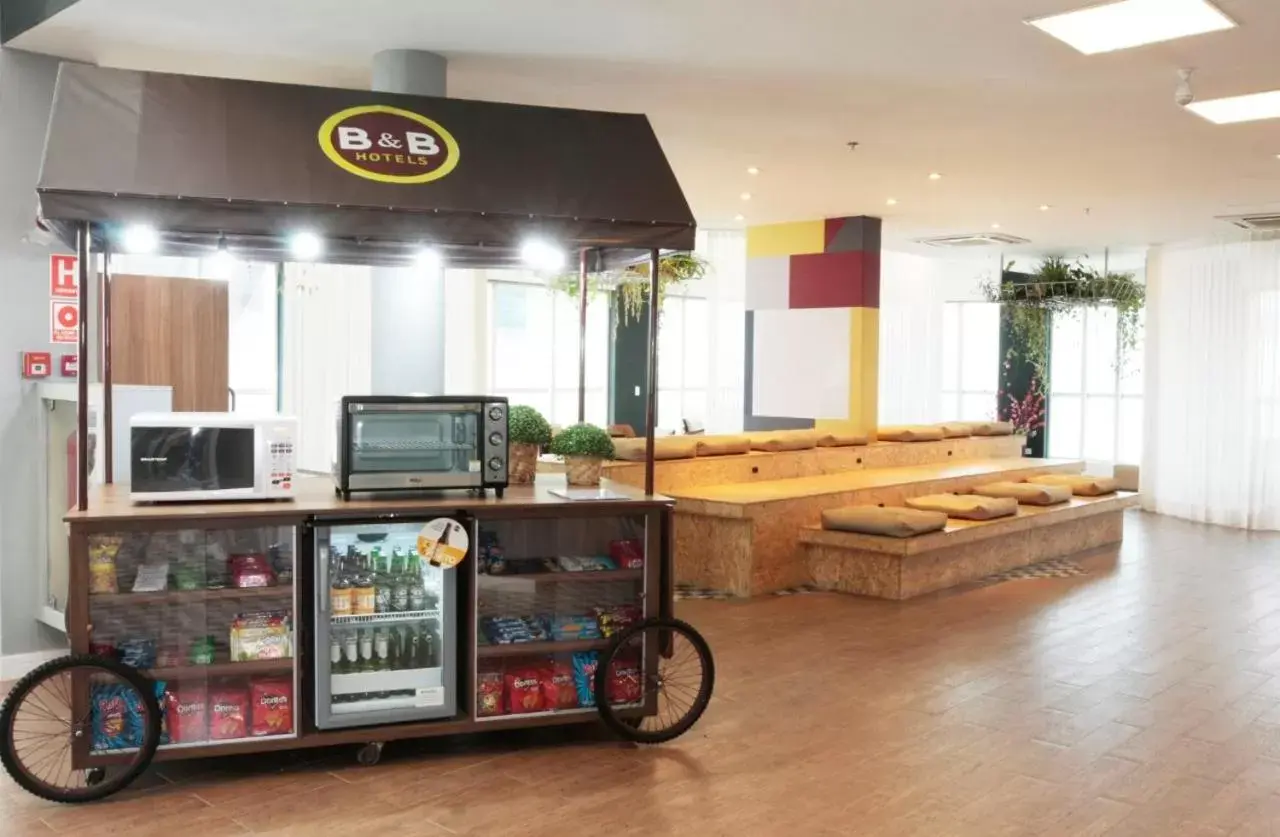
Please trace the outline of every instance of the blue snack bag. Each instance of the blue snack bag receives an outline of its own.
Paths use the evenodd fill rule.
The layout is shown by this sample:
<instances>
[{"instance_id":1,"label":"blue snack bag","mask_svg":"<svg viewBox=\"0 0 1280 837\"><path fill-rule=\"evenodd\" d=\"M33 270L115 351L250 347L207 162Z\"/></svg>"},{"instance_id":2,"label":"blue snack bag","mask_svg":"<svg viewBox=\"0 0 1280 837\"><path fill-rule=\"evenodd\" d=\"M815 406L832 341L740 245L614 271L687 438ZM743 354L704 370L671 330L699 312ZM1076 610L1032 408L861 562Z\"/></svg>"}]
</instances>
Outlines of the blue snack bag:
<instances>
[{"instance_id":1,"label":"blue snack bag","mask_svg":"<svg viewBox=\"0 0 1280 837\"><path fill-rule=\"evenodd\" d=\"M595 707L595 676L599 661L597 651L575 652L572 658L572 663L575 687L577 694L579 707Z\"/></svg>"}]
</instances>

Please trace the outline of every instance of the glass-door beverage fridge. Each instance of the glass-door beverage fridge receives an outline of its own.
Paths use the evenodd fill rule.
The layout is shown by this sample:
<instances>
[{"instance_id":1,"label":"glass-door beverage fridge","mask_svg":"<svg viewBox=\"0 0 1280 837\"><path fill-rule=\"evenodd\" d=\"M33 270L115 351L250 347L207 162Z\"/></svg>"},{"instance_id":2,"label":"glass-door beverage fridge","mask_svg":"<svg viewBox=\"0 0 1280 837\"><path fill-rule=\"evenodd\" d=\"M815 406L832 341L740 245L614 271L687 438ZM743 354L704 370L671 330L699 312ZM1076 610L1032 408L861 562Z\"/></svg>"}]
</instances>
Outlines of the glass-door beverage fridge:
<instances>
[{"instance_id":1,"label":"glass-door beverage fridge","mask_svg":"<svg viewBox=\"0 0 1280 837\"><path fill-rule=\"evenodd\" d=\"M456 566L468 552L468 521L447 517L408 521L318 520L314 529L316 595L315 700L317 728L326 729L450 717L457 711Z\"/></svg>"}]
</instances>

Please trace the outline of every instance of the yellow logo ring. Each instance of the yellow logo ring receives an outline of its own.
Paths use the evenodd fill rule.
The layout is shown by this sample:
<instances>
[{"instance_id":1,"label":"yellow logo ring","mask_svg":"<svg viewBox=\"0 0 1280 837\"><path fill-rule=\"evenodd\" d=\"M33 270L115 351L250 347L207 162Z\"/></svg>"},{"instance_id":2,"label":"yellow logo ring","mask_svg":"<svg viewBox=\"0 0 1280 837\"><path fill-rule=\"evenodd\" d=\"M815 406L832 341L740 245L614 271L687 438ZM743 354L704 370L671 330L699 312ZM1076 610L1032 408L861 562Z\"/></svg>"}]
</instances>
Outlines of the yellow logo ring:
<instances>
[{"instance_id":1,"label":"yellow logo ring","mask_svg":"<svg viewBox=\"0 0 1280 837\"><path fill-rule=\"evenodd\" d=\"M321 126L318 133L320 147L328 159L347 172L366 179L387 183L404 184L417 184L430 182L444 177L456 168L460 157L459 145L450 132L434 121L411 111L386 105L365 105L346 109L330 116ZM439 167L432 171L415 175L397 175L383 174L366 169L345 158L333 145L332 136L334 129L347 119L369 113L386 113L406 118L431 130L444 142L445 158Z\"/></svg>"}]
</instances>

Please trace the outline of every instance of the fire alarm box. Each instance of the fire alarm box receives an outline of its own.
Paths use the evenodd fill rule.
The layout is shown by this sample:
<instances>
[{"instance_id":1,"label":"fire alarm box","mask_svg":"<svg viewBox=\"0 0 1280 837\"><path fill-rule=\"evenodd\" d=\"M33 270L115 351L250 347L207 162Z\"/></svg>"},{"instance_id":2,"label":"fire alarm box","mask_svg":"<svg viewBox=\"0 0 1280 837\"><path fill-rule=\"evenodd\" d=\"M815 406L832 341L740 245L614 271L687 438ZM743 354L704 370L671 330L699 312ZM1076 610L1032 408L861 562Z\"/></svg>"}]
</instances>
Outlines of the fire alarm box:
<instances>
[{"instance_id":1,"label":"fire alarm box","mask_svg":"<svg viewBox=\"0 0 1280 837\"><path fill-rule=\"evenodd\" d=\"M60 368L62 376L74 378L78 376L78 354L71 353L60 355Z\"/></svg>"},{"instance_id":2,"label":"fire alarm box","mask_svg":"<svg viewBox=\"0 0 1280 837\"><path fill-rule=\"evenodd\" d=\"M22 377L28 379L45 378L50 376L51 372L52 361L50 352L23 352L21 357L22 361Z\"/></svg>"}]
</instances>

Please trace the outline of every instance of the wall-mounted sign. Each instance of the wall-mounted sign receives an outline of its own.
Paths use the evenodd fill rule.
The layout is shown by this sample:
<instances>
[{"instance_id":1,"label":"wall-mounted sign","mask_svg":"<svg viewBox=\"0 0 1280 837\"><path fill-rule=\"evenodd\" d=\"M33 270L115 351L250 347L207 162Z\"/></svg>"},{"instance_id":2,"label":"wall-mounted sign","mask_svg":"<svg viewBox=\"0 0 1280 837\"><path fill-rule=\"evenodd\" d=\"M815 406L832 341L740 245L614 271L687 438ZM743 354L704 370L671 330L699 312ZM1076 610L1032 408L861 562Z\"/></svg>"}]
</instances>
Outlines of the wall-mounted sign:
<instances>
[{"instance_id":1,"label":"wall-mounted sign","mask_svg":"<svg viewBox=\"0 0 1280 837\"><path fill-rule=\"evenodd\" d=\"M78 343L78 330L80 322L80 311L78 302L74 301L56 299L51 302L50 343Z\"/></svg>"},{"instance_id":2,"label":"wall-mounted sign","mask_svg":"<svg viewBox=\"0 0 1280 837\"><path fill-rule=\"evenodd\" d=\"M78 376L78 354L70 353L60 355L60 369L62 376L74 378Z\"/></svg>"},{"instance_id":3,"label":"wall-mounted sign","mask_svg":"<svg viewBox=\"0 0 1280 837\"><path fill-rule=\"evenodd\" d=\"M78 275L78 261L76 256L70 255L55 254L50 256L50 297L55 298L66 298L77 299L79 294Z\"/></svg>"},{"instance_id":4,"label":"wall-mounted sign","mask_svg":"<svg viewBox=\"0 0 1280 837\"><path fill-rule=\"evenodd\" d=\"M399 184L418 184L433 181L448 175L458 164L460 155L459 147L453 136L439 123L411 111L389 106L370 105L345 109L329 117L318 130L318 141L326 156L339 167L355 175L379 182Z\"/></svg>"},{"instance_id":5,"label":"wall-mounted sign","mask_svg":"<svg viewBox=\"0 0 1280 837\"><path fill-rule=\"evenodd\" d=\"M51 352L23 352L21 356L22 366L22 377L29 379L48 377L51 373Z\"/></svg>"}]
</instances>

